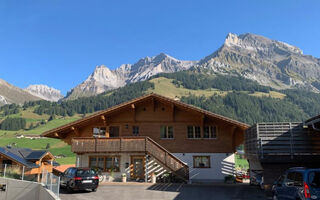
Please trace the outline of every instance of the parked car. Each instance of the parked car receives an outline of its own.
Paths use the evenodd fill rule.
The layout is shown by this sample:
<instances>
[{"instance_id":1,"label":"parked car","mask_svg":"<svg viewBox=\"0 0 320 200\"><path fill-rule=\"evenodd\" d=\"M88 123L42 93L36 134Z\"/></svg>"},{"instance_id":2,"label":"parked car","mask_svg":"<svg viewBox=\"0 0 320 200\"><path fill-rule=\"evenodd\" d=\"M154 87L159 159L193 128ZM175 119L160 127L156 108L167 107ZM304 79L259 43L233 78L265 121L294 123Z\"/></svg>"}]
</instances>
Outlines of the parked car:
<instances>
[{"instance_id":1,"label":"parked car","mask_svg":"<svg viewBox=\"0 0 320 200\"><path fill-rule=\"evenodd\" d=\"M279 178L274 184L272 188L273 194L273 200L287 200L291 199L296 200L307 200L320 199L320 168L315 169L305 168L291 168L282 175Z\"/></svg>"},{"instance_id":2,"label":"parked car","mask_svg":"<svg viewBox=\"0 0 320 200\"><path fill-rule=\"evenodd\" d=\"M99 183L99 178L95 170L88 168L82 168L70 167L61 175L60 184L61 187L65 188L70 192L74 190L86 190L88 189L94 192L95 192L98 187Z\"/></svg>"}]
</instances>

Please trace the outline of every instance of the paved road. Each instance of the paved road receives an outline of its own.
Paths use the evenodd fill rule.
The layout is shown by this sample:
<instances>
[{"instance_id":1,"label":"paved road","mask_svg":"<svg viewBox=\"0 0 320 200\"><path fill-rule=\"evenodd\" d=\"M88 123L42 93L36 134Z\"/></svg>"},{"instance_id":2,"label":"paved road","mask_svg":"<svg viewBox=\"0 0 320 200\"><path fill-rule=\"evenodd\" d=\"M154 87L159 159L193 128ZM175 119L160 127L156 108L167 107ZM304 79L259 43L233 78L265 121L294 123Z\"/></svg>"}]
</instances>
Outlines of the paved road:
<instances>
[{"instance_id":1,"label":"paved road","mask_svg":"<svg viewBox=\"0 0 320 200\"><path fill-rule=\"evenodd\" d=\"M266 199L264 196L264 192L257 187L251 186L245 184L227 185L223 184L207 185L197 185L175 184L170 184L166 184L146 185L147 184L121 185L100 185L97 192L76 192L69 194L62 190L60 196L61 200L103 200L107 199L116 200L182 200L208 200L212 199L217 200L262 200Z\"/></svg>"}]
</instances>

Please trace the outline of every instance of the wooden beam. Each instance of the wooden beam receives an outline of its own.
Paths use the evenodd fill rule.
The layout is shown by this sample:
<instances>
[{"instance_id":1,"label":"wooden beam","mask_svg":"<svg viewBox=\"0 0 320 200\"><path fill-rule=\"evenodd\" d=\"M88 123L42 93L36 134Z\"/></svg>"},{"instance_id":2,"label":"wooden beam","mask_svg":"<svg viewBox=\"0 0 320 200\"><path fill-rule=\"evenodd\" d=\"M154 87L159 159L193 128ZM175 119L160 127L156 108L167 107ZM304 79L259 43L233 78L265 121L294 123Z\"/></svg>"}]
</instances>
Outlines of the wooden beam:
<instances>
[{"instance_id":1,"label":"wooden beam","mask_svg":"<svg viewBox=\"0 0 320 200\"><path fill-rule=\"evenodd\" d=\"M106 118L103 114L101 117L101 121L102 120L105 127L107 126Z\"/></svg>"},{"instance_id":2,"label":"wooden beam","mask_svg":"<svg viewBox=\"0 0 320 200\"><path fill-rule=\"evenodd\" d=\"M133 114L132 119L133 117L133 122L136 122L136 112L135 105L133 104L131 104L132 112L132 116Z\"/></svg>"},{"instance_id":3,"label":"wooden beam","mask_svg":"<svg viewBox=\"0 0 320 200\"><path fill-rule=\"evenodd\" d=\"M79 137L80 135L78 128L72 126L71 129L73 132L75 136L75 137Z\"/></svg>"}]
</instances>

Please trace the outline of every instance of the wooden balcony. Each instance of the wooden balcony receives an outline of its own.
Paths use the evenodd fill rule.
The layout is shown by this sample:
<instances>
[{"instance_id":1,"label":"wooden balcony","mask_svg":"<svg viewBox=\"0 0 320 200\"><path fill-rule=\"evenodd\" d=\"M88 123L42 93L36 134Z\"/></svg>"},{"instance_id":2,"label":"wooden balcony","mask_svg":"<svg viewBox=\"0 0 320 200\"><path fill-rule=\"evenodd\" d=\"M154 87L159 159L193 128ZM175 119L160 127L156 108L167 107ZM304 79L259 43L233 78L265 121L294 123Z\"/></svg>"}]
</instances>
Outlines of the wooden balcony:
<instances>
[{"instance_id":1,"label":"wooden balcony","mask_svg":"<svg viewBox=\"0 0 320 200\"><path fill-rule=\"evenodd\" d=\"M106 138L97 138L92 137L88 138L76 138L72 139L72 152L80 154L83 153L142 153L146 153L153 157L157 160L164 166L177 175L185 180L189 180L189 169L187 165L172 154L160 145L148 137L128 137Z\"/></svg>"},{"instance_id":2,"label":"wooden balcony","mask_svg":"<svg viewBox=\"0 0 320 200\"><path fill-rule=\"evenodd\" d=\"M80 138L72 139L72 151L75 153L91 153L95 152L97 153L126 152L145 152L146 150L146 137L135 137L113 138L95 138L91 137L93 138Z\"/></svg>"}]
</instances>

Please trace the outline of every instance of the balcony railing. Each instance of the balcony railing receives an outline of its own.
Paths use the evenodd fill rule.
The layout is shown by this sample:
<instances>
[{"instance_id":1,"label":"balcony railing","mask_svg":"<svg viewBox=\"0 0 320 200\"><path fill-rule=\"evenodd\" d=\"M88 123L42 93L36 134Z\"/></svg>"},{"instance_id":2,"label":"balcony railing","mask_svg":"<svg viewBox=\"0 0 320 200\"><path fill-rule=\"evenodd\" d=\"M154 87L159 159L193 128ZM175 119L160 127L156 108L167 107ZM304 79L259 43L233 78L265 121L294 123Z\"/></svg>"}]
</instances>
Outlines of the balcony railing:
<instances>
[{"instance_id":1,"label":"balcony railing","mask_svg":"<svg viewBox=\"0 0 320 200\"><path fill-rule=\"evenodd\" d=\"M92 137L88 138L76 138L72 139L72 151L75 153L122 153L120 152L135 153L142 152L147 153L152 156L162 164L177 175L186 180L188 180L189 172L188 166L160 145L148 137L128 137L106 138L95 138Z\"/></svg>"}]
</instances>

